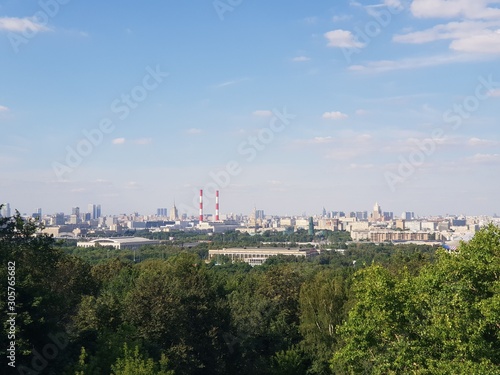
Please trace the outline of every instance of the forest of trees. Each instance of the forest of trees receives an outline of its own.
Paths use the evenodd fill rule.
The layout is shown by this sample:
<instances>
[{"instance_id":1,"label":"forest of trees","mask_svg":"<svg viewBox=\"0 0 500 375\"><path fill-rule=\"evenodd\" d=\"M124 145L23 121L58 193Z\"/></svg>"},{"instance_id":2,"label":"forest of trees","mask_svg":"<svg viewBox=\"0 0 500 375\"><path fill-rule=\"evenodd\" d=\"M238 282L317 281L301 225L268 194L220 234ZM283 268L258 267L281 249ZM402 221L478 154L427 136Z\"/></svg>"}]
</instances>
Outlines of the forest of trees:
<instances>
[{"instance_id":1,"label":"forest of trees","mask_svg":"<svg viewBox=\"0 0 500 375\"><path fill-rule=\"evenodd\" d=\"M206 251L218 241L231 242L231 233L213 242L188 249L172 244L143 249L140 261L135 262L108 249L84 250L67 246L47 236L34 236L39 226L37 222L25 221L17 214L10 218L0 218L0 247L2 291L0 302L3 329L0 338L0 359L2 373L24 374L101 375L264 374L500 374L500 229L492 225L485 227L467 244L461 244L457 252L449 253L429 246L356 244L345 246L345 252L325 251L315 259L271 258L263 265L252 268L244 263L206 263ZM9 366L10 329L8 283L12 270L10 262L15 262L15 368ZM334 244L344 244L345 237L329 239Z\"/></svg>"}]
</instances>

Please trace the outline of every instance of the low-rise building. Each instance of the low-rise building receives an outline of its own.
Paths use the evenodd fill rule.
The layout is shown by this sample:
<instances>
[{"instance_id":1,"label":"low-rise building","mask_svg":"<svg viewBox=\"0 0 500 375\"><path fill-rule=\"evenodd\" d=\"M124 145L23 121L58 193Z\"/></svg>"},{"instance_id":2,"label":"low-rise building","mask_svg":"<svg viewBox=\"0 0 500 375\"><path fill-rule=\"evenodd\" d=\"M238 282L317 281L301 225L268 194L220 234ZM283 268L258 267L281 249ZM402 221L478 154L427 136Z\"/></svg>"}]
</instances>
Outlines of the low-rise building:
<instances>
[{"instance_id":1,"label":"low-rise building","mask_svg":"<svg viewBox=\"0 0 500 375\"><path fill-rule=\"evenodd\" d=\"M401 241L430 241L430 233L426 232L421 232L399 231L385 230L383 231L370 231L370 241L376 243L384 242Z\"/></svg>"},{"instance_id":2,"label":"low-rise building","mask_svg":"<svg viewBox=\"0 0 500 375\"><path fill-rule=\"evenodd\" d=\"M309 257L318 255L318 251L314 249L284 248L271 247L269 248L226 248L218 250L209 250L209 259L217 259L218 256L227 256L233 261L243 261L253 266L262 264L270 257L279 255L303 257Z\"/></svg>"},{"instance_id":3,"label":"low-rise building","mask_svg":"<svg viewBox=\"0 0 500 375\"><path fill-rule=\"evenodd\" d=\"M137 237L118 237L114 238L100 238L85 242L77 242L77 246L87 248L99 246L106 247L112 247L115 249L136 249L141 247L145 245L156 245L160 243L159 241L155 240L150 240L145 238Z\"/></svg>"}]
</instances>

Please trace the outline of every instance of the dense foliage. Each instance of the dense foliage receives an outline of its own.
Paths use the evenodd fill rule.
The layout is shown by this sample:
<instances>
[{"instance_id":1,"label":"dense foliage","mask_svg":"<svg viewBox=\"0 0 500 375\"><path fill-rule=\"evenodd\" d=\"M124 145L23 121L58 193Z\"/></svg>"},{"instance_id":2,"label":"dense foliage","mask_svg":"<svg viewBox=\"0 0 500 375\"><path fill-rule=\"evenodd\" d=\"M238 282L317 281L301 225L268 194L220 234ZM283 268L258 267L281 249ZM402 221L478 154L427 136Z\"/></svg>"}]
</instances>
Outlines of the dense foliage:
<instances>
[{"instance_id":1,"label":"dense foliage","mask_svg":"<svg viewBox=\"0 0 500 375\"><path fill-rule=\"evenodd\" d=\"M332 249L313 259L278 257L269 259L264 265L253 268L244 263L205 262L208 247L254 241L284 242L288 239L269 233L259 237L234 234L214 235L212 244L203 243L188 249L175 242L142 249L133 262L133 253L99 248L91 250L65 246L46 236L33 236L39 225L16 216L0 219L0 249L2 289L1 311L7 311L7 262L16 261L16 370L6 365L9 341L4 333L0 336L0 368L23 374L113 375L235 374L497 374L500 363L500 230L492 225L482 229L473 240L452 254L427 246L403 245L345 244L346 236L327 233L324 239ZM4 332L9 328L5 313L2 322Z\"/></svg>"}]
</instances>

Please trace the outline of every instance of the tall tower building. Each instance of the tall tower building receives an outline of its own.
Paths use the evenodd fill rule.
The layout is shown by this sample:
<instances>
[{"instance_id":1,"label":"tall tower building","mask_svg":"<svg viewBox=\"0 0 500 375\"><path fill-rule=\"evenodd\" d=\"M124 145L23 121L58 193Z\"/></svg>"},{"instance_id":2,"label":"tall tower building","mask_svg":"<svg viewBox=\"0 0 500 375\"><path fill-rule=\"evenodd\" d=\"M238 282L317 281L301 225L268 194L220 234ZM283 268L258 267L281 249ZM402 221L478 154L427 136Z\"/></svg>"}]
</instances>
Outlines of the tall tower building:
<instances>
[{"instance_id":1,"label":"tall tower building","mask_svg":"<svg viewBox=\"0 0 500 375\"><path fill-rule=\"evenodd\" d=\"M178 211L175 205L175 201L174 204L172 208L171 207L170 215L169 219L172 221L175 221L179 219Z\"/></svg>"},{"instance_id":2,"label":"tall tower building","mask_svg":"<svg viewBox=\"0 0 500 375\"><path fill-rule=\"evenodd\" d=\"M379 221L383 218L382 211L380 206L377 201L374 206L373 211L372 217L373 221Z\"/></svg>"},{"instance_id":3,"label":"tall tower building","mask_svg":"<svg viewBox=\"0 0 500 375\"><path fill-rule=\"evenodd\" d=\"M90 215L90 219L92 220L96 219L96 206L93 204L88 204L88 208L87 210Z\"/></svg>"},{"instance_id":4,"label":"tall tower building","mask_svg":"<svg viewBox=\"0 0 500 375\"><path fill-rule=\"evenodd\" d=\"M157 216L162 217L166 217L167 215L167 208L158 208L157 211Z\"/></svg>"},{"instance_id":5,"label":"tall tower building","mask_svg":"<svg viewBox=\"0 0 500 375\"><path fill-rule=\"evenodd\" d=\"M2 208L0 212L0 216L5 217L10 217L11 215L10 203L6 203Z\"/></svg>"},{"instance_id":6,"label":"tall tower building","mask_svg":"<svg viewBox=\"0 0 500 375\"><path fill-rule=\"evenodd\" d=\"M89 204L88 205L88 212L90 215L90 219L95 220L101 217L101 205Z\"/></svg>"}]
</instances>

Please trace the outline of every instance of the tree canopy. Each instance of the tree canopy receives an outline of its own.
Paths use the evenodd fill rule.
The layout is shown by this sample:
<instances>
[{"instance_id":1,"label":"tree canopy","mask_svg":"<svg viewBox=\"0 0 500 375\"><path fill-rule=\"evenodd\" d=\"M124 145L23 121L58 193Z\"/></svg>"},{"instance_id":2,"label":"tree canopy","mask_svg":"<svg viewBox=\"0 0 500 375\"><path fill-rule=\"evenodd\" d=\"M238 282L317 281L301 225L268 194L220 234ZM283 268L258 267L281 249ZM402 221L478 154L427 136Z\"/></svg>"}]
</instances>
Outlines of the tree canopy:
<instances>
[{"instance_id":1,"label":"tree canopy","mask_svg":"<svg viewBox=\"0 0 500 375\"><path fill-rule=\"evenodd\" d=\"M500 229L492 225L481 229L470 242L461 244L456 252L437 251L432 246L348 244L343 252L323 250L319 257L308 259L281 257L271 258L261 266L251 267L247 263L206 262L202 252L209 247L186 249L178 243L143 249L145 255L135 261L117 252L108 257L106 249L83 250L55 242L51 237L39 234L39 222L24 219L17 213L12 218L0 218L0 276L4 285L0 309L7 312L8 262L15 262L16 338L16 369L11 373L76 375L179 374L492 374L497 374L500 363ZM0 361L5 361L10 343L6 335L0 335ZM223 241L252 241L250 236L229 233ZM342 235L332 238L332 243L340 243L346 239ZM223 239L216 236L211 246ZM2 369L13 370L2 362ZM4 331L9 323L3 319ZM327 237L329 233L315 233Z\"/></svg>"}]
</instances>

